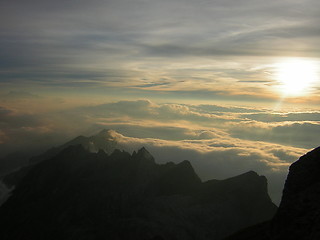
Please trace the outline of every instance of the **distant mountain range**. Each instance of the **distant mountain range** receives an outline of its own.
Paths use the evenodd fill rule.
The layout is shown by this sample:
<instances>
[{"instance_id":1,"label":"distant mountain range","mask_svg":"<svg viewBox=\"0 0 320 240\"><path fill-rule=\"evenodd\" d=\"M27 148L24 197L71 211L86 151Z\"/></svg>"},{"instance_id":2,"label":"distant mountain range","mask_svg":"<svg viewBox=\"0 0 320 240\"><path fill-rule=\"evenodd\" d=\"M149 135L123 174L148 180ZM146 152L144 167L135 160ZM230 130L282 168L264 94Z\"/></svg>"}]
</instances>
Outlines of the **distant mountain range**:
<instances>
[{"instance_id":1,"label":"distant mountain range","mask_svg":"<svg viewBox=\"0 0 320 240\"><path fill-rule=\"evenodd\" d=\"M91 152L97 152L100 150L102 150L109 154L111 154L116 148L120 148L116 140L117 132L113 130L102 130L97 134L93 136L87 137L83 136L79 136L57 147L53 147L42 154L36 154L28 152L14 152L0 159L0 177L8 174L15 171L23 166L27 166L31 163L35 163L48 158L52 157L58 153L62 150L69 146L76 145L80 144L87 150Z\"/></svg>"},{"instance_id":2,"label":"distant mountain range","mask_svg":"<svg viewBox=\"0 0 320 240\"><path fill-rule=\"evenodd\" d=\"M123 150L117 149L117 143L113 137L114 131L104 130L97 135L90 137L80 136L69 142L31 159L29 165L4 177L3 182L9 187L15 187L10 197L0 208L0 232L1 240L39 239L71 239L111 239L120 240L124 239L141 240L182 240L194 239L198 240L221 239L240 229L271 219L278 208L272 203L267 192L267 179L252 171L224 180L213 180L202 182L195 172L189 161L183 161L178 164L170 162L163 164L157 164L151 154L144 148L131 154Z\"/></svg>"},{"instance_id":3,"label":"distant mountain range","mask_svg":"<svg viewBox=\"0 0 320 240\"><path fill-rule=\"evenodd\" d=\"M43 153L26 159L20 154L10 154L5 160L4 165L0 165L2 168L6 168L7 175L6 173L2 179L9 188L15 186L25 175L35 164L53 157L63 150L70 146L80 145L86 150L90 152L97 152L101 150L109 154L110 154L116 149L122 148L118 144L116 140L117 132L113 130L108 130L104 129L97 134L89 137L79 136L57 147L53 147L49 149ZM0 196L0 204L1 202L1 194ZM13 163L9 164L12 160Z\"/></svg>"}]
</instances>

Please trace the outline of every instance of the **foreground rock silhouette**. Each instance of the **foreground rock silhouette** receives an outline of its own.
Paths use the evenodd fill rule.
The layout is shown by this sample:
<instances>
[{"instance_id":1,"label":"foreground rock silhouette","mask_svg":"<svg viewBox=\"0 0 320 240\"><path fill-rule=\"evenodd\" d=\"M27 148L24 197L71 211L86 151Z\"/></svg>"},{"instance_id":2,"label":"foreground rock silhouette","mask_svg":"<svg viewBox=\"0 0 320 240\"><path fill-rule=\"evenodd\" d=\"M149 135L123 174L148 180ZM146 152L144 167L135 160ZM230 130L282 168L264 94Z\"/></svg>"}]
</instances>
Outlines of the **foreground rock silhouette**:
<instances>
[{"instance_id":1,"label":"foreground rock silhouette","mask_svg":"<svg viewBox=\"0 0 320 240\"><path fill-rule=\"evenodd\" d=\"M188 161L184 161L178 164L170 162L166 164L157 164L151 154L144 148L132 154L115 149L110 155L104 151L90 152L81 145L68 146L55 156L32 165L17 182L16 187L8 201L3 204L0 209L0 240L13 239L17 240L24 239L132 239L160 240L173 239L221 239L237 230L272 218L277 208L271 201L267 192L267 179L251 171L241 175L224 180L212 180L205 182L201 181Z\"/></svg>"},{"instance_id":2,"label":"foreground rock silhouette","mask_svg":"<svg viewBox=\"0 0 320 240\"><path fill-rule=\"evenodd\" d=\"M263 224L251 227L236 234L226 239L235 240L249 239L276 240L284 239L295 240L316 240L320 239L320 146L304 155L297 161L290 166L289 173L284 188L281 202L276 214L272 220Z\"/></svg>"}]
</instances>

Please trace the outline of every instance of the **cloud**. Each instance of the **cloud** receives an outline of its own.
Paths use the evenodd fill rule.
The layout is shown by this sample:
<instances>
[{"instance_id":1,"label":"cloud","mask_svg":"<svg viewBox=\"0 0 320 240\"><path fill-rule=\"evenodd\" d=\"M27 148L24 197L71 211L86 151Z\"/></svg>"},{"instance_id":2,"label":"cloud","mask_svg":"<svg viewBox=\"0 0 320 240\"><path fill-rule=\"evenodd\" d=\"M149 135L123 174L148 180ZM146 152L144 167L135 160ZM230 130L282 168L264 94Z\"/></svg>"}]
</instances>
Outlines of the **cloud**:
<instances>
[{"instance_id":1,"label":"cloud","mask_svg":"<svg viewBox=\"0 0 320 240\"><path fill-rule=\"evenodd\" d=\"M24 91L11 91L4 97L12 99L37 99L41 98L40 96Z\"/></svg>"},{"instance_id":2,"label":"cloud","mask_svg":"<svg viewBox=\"0 0 320 240\"><path fill-rule=\"evenodd\" d=\"M71 125L77 121L74 120L67 124L68 120L57 119L52 116L40 114L37 115L33 114L23 113L10 109L4 107L0 107L0 157L3 157L8 154L16 151L25 152L27 157L31 154L38 153L56 145L57 144L61 144L61 141L67 140L69 132L74 130ZM76 128L79 132L79 127L84 125L79 124ZM53 121L58 120L57 123Z\"/></svg>"},{"instance_id":3,"label":"cloud","mask_svg":"<svg viewBox=\"0 0 320 240\"><path fill-rule=\"evenodd\" d=\"M0 108L0 149L2 154L19 150L40 152L50 147L59 145L79 135L89 136L105 128L117 130L117 140L122 148L132 151L145 145L159 162L173 161L178 162L187 159L191 161L202 179L218 178L220 179L230 177L251 170L267 176L270 181L270 193L277 202L280 198L281 192L288 166L320 141L318 134L319 123L307 121L291 122L286 118L279 117L276 122L268 122L249 119L248 116L278 116L278 114L261 108L247 107L235 107L223 105L184 104L156 103L146 99L142 100L110 102L98 105L76 107L58 111L53 110L36 114L29 114L20 112L4 107ZM299 114L307 117L309 112L300 111L293 114L294 118L299 118Z\"/></svg>"},{"instance_id":4,"label":"cloud","mask_svg":"<svg viewBox=\"0 0 320 240\"><path fill-rule=\"evenodd\" d=\"M131 93L142 94L144 89L151 92L172 91L198 98L204 94L208 100L213 95L218 99L254 100L253 99L271 100L275 98L269 91L274 80L262 69L257 67L272 63L276 57L291 56L318 57L319 15L316 10L319 3L314 0L305 0L301 2L281 2L273 0L266 3L249 0L239 2L235 1L209 1L202 0L198 3L187 0L182 1L146 1L142 0L124 1L93 1L89 4L84 1L68 1L68 3L31 0L27 3L20 1L5 1L1 5L0 71L1 69L0 83L7 85L22 84L21 89L30 83L39 87L82 88L103 88L107 91L109 87L125 88Z\"/></svg>"},{"instance_id":5,"label":"cloud","mask_svg":"<svg viewBox=\"0 0 320 240\"><path fill-rule=\"evenodd\" d=\"M6 136L11 132L17 131L25 132L30 131L47 133L59 132L60 137L65 132L71 137L80 133L89 133L104 128L112 128L128 136L144 138L154 138L170 140L187 140L235 138L245 140L291 145L296 147L305 148L312 148L319 140L317 134L319 126L318 122L303 121L288 123L287 117L278 117L277 122L255 121L248 119L248 116L263 116L263 120L267 119L271 119L278 115L274 113L262 112L263 109L239 107L231 107L212 105L170 104L161 104L152 102L148 100L139 100L135 101L124 101L114 102L93 106L79 107L58 112L54 111L35 115L26 114L15 112L6 108L1 108L2 127L3 131ZM317 114L311 115L307 112L303 112L292 115L296 119L300 119L305 118L310 115L310 118L316 118ZM225 142L226 147L233 143Z\"/></svg>"},{"instance_id":6,"label":"cloud","mask_svg":"<svg viewBox=\"0 0 320 240\"><path fill-rule=\"evenodd\" d=\"M203 176L216 175L221 177L251 168L276 179L272 186L279 186L285 175L287 165L308 148L316 147L319 140L319 111L303 111L286 113L255 107L238 107L215 104L197 105L198 100L214 101L229 100L234 102L267 103L278 101L280 97L276 90L276 82L272 76L274 69L272 65L281 57L313 57L319 63L319 1L311 0L296 1L228 0L224 1L156 0L91 1L77 0L65 1L29 0L1 1L0 28L0 96L2 104L0 111L0 154L18 150L38 150L61 143L81 134L90 135L104 127L113 128L126 136L131 137L130 144L146 144L159 159L164 155L170 160L185 158L199 159L199 164L195 164ZM314 93L308 96L285 100L312 103L319 103L319 89L314 88ZM146 100L130 101L139 98L150 98L161 104ZM171 104L177 100L186 104Z\"/></svg>"},{"instance_id":7,"label":"cloud","mask_svg":"<svg viewBox=\"0 0 320 240\"><path fill-rule=\"evenodd\" d=\"M271 113L273 112L267 113L260 113L244 114L242 117L264 122L275 122L296 121L319 121L320 119L320 112L316 111L311 111L313 112L299 112L279 113Z\"/></svg>"},{"instance_id":8,"label":"cloud","mask_svg":"<svg viewBox=\"0 0 320 240\"><path fill-rule=\"evenodd\" d=\"M299 122L289 123L284 123L277 125L268 124L252 123L248 122L239 124L230 130L231 135L235 137L247 139L254 141L263 141L284 144L303 148L310 149L314 148L318 146L320 142L320 138L318 132L320 129L320 123Z\"/></svg>"},{"instance_id":9,"label":"cloud","mask_svg":"<svg viewBox=\"0 0 320 240\"><path fill-rule=\"evenodd\" d=\"M117 140L122 147L130 151L137 149L144 146L153 154L157 162L164 163L169 161L178 162L185 159L191 161L196 171L203 180L213 179L222 179L242 173L249 170L253 170L266 176L269 180L269 191L273 199L278 203L280 199L284 181L290 161L297 160L304 151L300 149L273 144L261 143L254 145L249 141L238 141L234 139L225 139L197 140L186 140L176 141L151 138L138 138L126 137L121 134L117 136Z\"/></svg>"}]
</instances>

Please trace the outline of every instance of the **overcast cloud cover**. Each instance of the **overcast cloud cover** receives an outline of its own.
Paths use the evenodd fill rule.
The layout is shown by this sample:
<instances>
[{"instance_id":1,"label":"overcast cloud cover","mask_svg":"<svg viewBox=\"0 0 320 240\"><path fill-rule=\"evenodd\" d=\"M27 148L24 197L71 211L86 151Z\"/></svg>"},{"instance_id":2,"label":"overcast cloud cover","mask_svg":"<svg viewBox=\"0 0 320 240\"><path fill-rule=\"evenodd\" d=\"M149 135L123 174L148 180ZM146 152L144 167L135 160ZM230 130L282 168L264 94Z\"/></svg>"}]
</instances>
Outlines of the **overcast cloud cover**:
<instances>
[{"instance_id":1,"label":"overcast cloud cover","mask_svg":"<svg viewBox=\"0 0 320 240\"><path fill-rule=\"evenodd\" d=\"M208 99L259 100L277 100L280 94L274 91L278 84L272 77L275 70L274 64L283 58L290 57L303 57L319 62L319 43L320 2L315 0L290 1L230 0L201 0L197 1L185 0L158 1L154 0L105 0L83 1L79 0L63 1L34 0L28 1L13 1L3 0L0 4L0 64L2 91L14 88L32 88L37 85L38 90L53 92L61 88L90 88L90 92L96 94L102 88L109 94L114 92L114 87L122 95L156 92L173 92L177 96L199 97ZM311 92L314 93L303 101L319 103L319 89L314 87ZM124 88L129 90L123 93Z\"/></svg>"}]
</instances>

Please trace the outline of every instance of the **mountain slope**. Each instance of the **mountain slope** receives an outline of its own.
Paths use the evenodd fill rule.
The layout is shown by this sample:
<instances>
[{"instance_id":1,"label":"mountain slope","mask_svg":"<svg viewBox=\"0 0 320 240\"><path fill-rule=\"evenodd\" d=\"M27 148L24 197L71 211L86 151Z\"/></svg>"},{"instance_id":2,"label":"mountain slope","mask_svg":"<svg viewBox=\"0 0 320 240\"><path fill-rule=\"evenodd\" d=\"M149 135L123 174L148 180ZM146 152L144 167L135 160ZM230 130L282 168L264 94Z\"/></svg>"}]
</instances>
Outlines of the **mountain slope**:
<instances>
[{"instance_id":1,"label":"mountain slope","mask_svg":"<svg viewBox=\"0 0 320 240\"><path fill-rule=\"evenodd\" d=\"M95 135L88 137L83 136L79 136L57 147L54 147L48 150L41 154L35 150L32 151L14 152L0 159L0 178L18 170L23 167L46 159L51 158L64 149L69 146L76 145L81 145L89 151L93 152L97 152L101 149L109 154L113 152L116 148L120 148L116 140L119 134L112 130L108 130L104 129Z\"/></svg>"},{"instance_id":2,"label":"mountain slope","mask_svg":"<svg viewBox=\"0 0 320 240\"><path fill-rule=\"evenodd\" d=\"M272 220L261 225L251 227L236 234L229 238L231 240L240 240L244 239L249 240L253 239L274 240L286 239L293 240L316 240L320 239L320 147L318 147L303 156L297 161L290 166L289 173L286 180L280 205L276 214Z\"/></svg>"},{"instance_id":3,"label":"mountain slope","mask_svg":"<svg viewBox=\"0 0 320 240\"><path fill-rule=\"evenodd\" d=\"M30 160L31 163L39 162L43 160L51 158L64 149L70 146L81 145L85 149L91 152L97 152L100 150L102 150L110 154L116 149L117 145L116 137L118 133L112 130L108 130L104 129L95 135L88 137L83 136L79 136L57 147L52 148L47 151L43 154L40 155L32 158Z\"/></svg>"},{"instance_id":4,"label":"mountain slope","mask_svg":"<svg viewBox=\"0 0 320 240\"><path fill-rule=\"evenodd\" d=\"M14 187L28 172L32 168L34 164L38 163L44 160L52 158L60 152L70 146L74 146L79 145L83 146L83 148L91 152L98 152L100 149L109 154L113 152L116 148L120 148L119 147L116 140L118 133L112 130L108 130L104 129L97 134L89 137L79 136L57 147L52 148L39 155L32 157L28 160L24 158L24 164L20 164L20 168L15 171L9 171L2 179L5 185L10 188ZM14 162L15 160L11 158L10 160ZM17 167L17 163L15 166Z\"/></svg>"},{"instance_id":5,"label":"mountain slope","mask_svg":"<svg viewBox=\"0 0 320 240\"><path fill-rule=\"evenodd\" d=\"M284 187L282 200L276 215L273 220L272 225L272 237L275 239L282 239L285 235L289 239L308 239L313 240L320 239L320 147L315 149L303 156L297 161L291 165L287 179Z\"/></svg>"},{"instance_id":6,"label":"mountain slope","mask_svg":"<svg viewBox=\"0 0 320 240\"><path fill-rule=\"evenodd\" d=\"M265 178L251 172L226 180L213 180L202 183L187 160L178 164L170 163L161 165L156 164L151 154L144 147L131 155L124 151L116 150L110 155L101 150L95 153L89 152L80 145L68 147L52 158L36 164L22 179L7 202L0 209L0 231L1 239L137 239L220 239L236 230L271 218L276 210L267 193L267 182Z\"/></svg>"}]
</instances>

